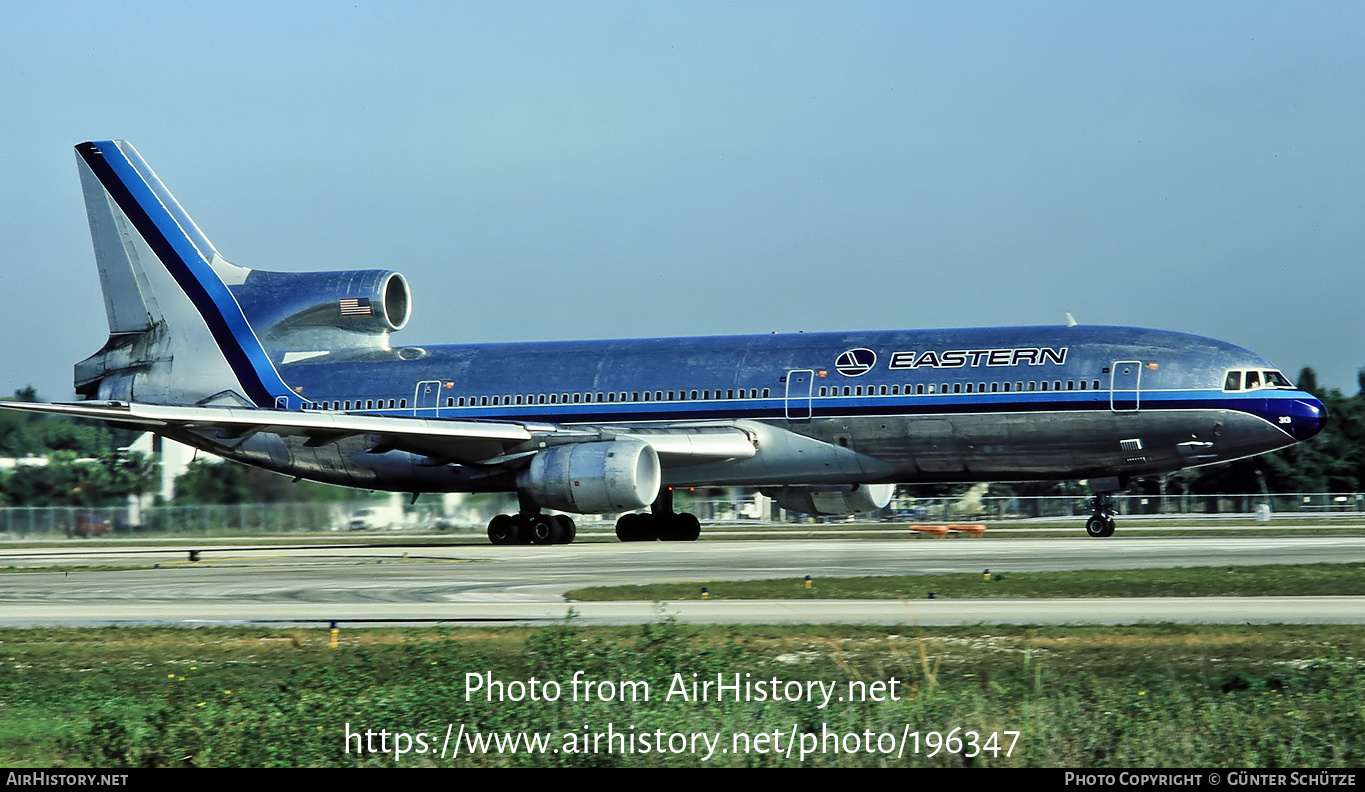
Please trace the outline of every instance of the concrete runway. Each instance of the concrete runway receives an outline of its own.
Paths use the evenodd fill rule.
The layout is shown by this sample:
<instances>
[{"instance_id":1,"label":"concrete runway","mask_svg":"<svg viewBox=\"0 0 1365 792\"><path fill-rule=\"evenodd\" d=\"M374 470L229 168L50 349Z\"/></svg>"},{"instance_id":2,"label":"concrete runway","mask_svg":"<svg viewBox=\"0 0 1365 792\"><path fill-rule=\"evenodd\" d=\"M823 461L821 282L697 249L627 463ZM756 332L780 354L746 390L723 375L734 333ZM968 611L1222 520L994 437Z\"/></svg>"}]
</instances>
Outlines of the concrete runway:
<instances>
[{"instance_id":1,"label":"concrete runway","mask_svg":"<svg viewBox=\"0 0 1365 792\"><path fill-rule=\"evenodd\" d=\"M695 543L577 544L563 547L456 545L434 547L274 546L261 542L221 547L189 542L152 549L90 541L56 549L0 548L0 566L72 567L69 571L0 574L0 626L178 623L184 624L357 622L542 622L562 619L568 611L562 592L581 586L662 582L958 572L968 573L1021 571L1365 561L1365 536L1261 537L1202 538L864 539L704 541ZM573 606L584 623L640 623L672 615L683 621L719 623L860 623L922 625L989 623L1134 623L1144 621L1227 623L1365 623L1365 598L1350 597L1165 599L686 602L659 607L652 603L580 603ZM186 561L190 548L204 548L198 564ZM130 567L124 570L92 571L91 565Z\"/></svg>"}]
</instances>

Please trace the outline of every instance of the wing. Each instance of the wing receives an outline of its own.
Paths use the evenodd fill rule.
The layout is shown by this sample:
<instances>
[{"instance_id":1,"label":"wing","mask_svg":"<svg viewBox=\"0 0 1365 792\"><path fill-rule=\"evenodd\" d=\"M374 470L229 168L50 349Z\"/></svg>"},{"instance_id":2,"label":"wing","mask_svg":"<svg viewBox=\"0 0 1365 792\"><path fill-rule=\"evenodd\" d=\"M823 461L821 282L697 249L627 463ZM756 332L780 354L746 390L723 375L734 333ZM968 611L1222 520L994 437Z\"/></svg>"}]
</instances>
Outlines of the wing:
<instances>
[{"instance_id":1,"label":"wing","mask_svg":"<svg viewBox=\"0 0 1365 792\"><path fill-rule=\"evenodd\" d=\"M321 446L351 437L366 437L373 451L399 450L426 456L434 461L484 465L512 464L550 446L630 437L649 443L665 466L754 457L757 438L742 428L724 424L702 423L647 427L586 426L514 421L457 420L310 411L293 411L227 407L186 407L117 402L87 402L68 404L0 402L0 408L97 420L156 431L179 430L210 432L225 440L259 432L305 438L306 445Z\"/></svg>"}]
</instances>

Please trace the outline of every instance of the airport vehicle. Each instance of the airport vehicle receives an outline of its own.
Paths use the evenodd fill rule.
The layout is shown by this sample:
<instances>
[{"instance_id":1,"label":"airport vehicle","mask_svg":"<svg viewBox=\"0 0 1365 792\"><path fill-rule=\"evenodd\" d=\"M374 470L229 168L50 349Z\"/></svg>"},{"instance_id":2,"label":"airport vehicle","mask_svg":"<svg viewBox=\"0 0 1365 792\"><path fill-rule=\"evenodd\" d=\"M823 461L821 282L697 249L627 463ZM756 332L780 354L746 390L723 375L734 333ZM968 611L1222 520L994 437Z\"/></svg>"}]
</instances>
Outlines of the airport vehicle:
<instances>
[{"instance_id":1,"label":"airport vehicle","mask_svg":"<svg viewBox=\"0 0 1365 792\"><path fill-rule=\"evenodd\" d=\"M1313 436L1327 419L1323 406L1254 353L1228 343L1181 333L1123 327L1057 326L429 346L394 345L392 338L409 320L413 302L408 282L396 271L267 272L226 262L130 144L104 140L75 147L110 329L104 348L75 367L76 390L86 401L67 405L6 404L2 406L138 425L221 456L294 476L359 488L409 492L516 492L520 511L492 518L487 532L494 543L572 541L573 520L542 512L617 513L620 539L696 539L699 522L672 509L673 486L758 486L789 509L824 516L882 508L898 482L1087 479L1096 493L1086 531L1095 537L1113 534L1112 494L1132 478L1260 454Z\"/></svg>"}]
</instances>

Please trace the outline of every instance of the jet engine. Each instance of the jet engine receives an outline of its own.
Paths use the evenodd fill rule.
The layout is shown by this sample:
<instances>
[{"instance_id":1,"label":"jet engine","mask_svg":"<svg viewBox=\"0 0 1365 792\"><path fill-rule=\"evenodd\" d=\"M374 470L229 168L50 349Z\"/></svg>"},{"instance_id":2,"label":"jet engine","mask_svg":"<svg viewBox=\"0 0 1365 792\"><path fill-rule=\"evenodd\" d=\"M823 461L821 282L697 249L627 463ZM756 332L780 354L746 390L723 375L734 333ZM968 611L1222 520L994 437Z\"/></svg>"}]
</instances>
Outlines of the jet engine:
<instances>
[{"instance_id":1,"label":"jet engine","mask_svg":"<svg viewBox=\"0 0 1365 792\"><path fill-rule=\"evenodd\" d=\"M329 349L348 346L374 346L376 341L386 342L387 334L402 329L410 318L412 306L411 293L405 278L397 272L378 270L290 273L250 270L242 281L230 286L256 334L269 347L292 349Z\"/></svg>"},{"instance_id":2,"label":"jet engine","mask_svg":"<svg viewBox=\"0 0 1365 792\"><path fill-rule=\"evenodd\" d=\"M639 440L623 439L619 440L553 446L537 453L529 467L518 475L517 486L542 507L578 513L596 513L630 511L651 504L657 496L661 485L661 469L657 454L651 446Z\"/></svg>"},{"instance_id":3,"label":"jet engine","mask_svg":"<svg viewBox=\"0 0 1365 792\"><path fill-rule=\"evenodd\" d=\"M894 491L894 484L855 484L851 485L791 486L761 489L762 494L772 498L787 510L812 515L843 515L874 511L887 506Z\"/></svg>"}]
</instances>

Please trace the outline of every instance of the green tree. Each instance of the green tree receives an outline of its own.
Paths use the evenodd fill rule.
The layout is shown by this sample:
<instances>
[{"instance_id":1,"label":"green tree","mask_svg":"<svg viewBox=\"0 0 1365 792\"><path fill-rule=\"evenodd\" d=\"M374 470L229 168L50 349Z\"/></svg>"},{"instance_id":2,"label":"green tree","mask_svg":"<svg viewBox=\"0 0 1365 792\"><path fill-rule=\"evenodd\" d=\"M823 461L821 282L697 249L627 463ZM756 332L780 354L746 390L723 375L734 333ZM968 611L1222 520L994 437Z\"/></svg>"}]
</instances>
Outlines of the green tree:
<instances>
[{"instance_id":1,"label":"green tree","mask_svg":"<svg viewBox=\"0 0 1365 792\"><path fill-rule=\"evenodd\" d=\"M1306 366L1301 369L1296 385L1300 390L1317 395L1319 392L1317 378L1315 370L1311 367Z\"/></svg>"},{"instance_id":2,"label":"green tree","mask_svg":"<svg viewBox=\"0 0 1365 792\"><path fill-rule=\"evenodd\" d=\"M71 451L57 451L49 455L47 465L23 465L10 472L3 480L3 489L7 502L15 505L34 506L108 506L121 504L130 494L137 494L145 490L156 475L157 465L139 454L104 454L95 460L81 460Z\"/></svg>"},{"instance_id":3,"label":"green tree","mask_svg":"<svg viewBox=\"0 0 1365 792\"><path fill-rule=\"evenodd\" d=\"M95 457L114 450L114 435L101 423L63 417L13 411L0 411L0 456L14 457L45 456L54 451L70 451L81 457ZM40 402L41 398L30 385L16 391L11 401Z\"/></svg>"}]
</instances>

